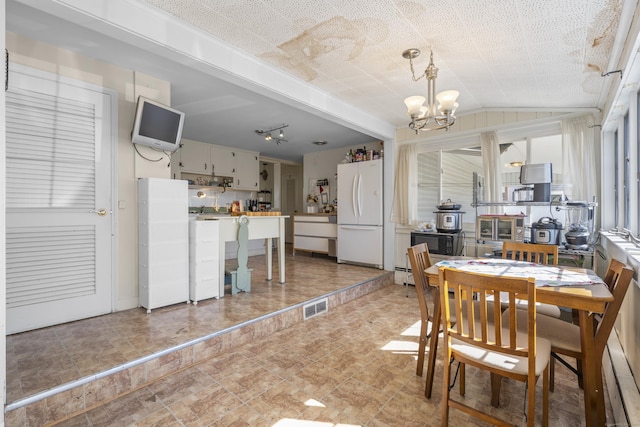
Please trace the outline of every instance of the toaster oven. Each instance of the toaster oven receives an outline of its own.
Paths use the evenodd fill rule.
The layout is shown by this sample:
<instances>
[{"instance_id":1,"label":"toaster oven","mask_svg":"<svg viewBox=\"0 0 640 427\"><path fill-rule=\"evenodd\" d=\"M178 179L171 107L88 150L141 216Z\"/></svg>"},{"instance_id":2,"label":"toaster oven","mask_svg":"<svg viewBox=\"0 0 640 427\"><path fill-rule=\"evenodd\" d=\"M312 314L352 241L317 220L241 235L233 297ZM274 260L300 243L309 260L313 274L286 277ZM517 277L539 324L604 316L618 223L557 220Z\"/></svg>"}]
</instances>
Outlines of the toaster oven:
<instances>
[{"instance_id":1,"label":"toaster oven","mask_svg":"<svg viewBox=\"0 0 640 427\"><path fill-rule=\"evenodd\" d=\"M524 242L525 232L524 221L525 215L480 215L477 217L476 230L476 239L487 241L505 241Z\"/></svg>"}]
</instances>

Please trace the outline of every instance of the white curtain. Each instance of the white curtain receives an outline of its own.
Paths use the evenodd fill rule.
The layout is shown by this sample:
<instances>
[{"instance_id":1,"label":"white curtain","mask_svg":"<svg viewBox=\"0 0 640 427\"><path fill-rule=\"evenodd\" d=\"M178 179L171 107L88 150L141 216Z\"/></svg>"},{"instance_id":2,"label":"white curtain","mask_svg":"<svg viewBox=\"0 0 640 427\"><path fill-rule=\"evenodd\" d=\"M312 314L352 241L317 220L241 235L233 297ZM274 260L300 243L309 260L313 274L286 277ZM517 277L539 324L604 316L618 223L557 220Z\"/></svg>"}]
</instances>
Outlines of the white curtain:
<instances>
[{"instance_id":1,"label":"white curtain","mask_svg":"<svg viewBox=\"0 0 640 427\"><path fill-rule=\"evenodd\" d=\"M591 202L597 194L594 130L590 127L593 123L593 118L588 116L562 120L563 177L565 195L570 200Z\"/></svg>"},{"instance_id":2,"label":"white curtain","mask_svg":"<svg viewBox=\"0 0 640 427\"><path fill-rule=\"evenodd\" d=\"M418 196L417 185L417 158L414 144L400 145L395 171L394 194L393 205L391 217L391 221L403 225L416 225L418 221L417 216L417 200Z\"/></svg>"},{"instance_id":3,"label":"white curtain","mask_svg":"<svg viewBox=\"0 0 640 427\"><path fill-rule=\"evenodd\" d=\"M481 134L481 149L482 153L485 188L485 202L503 202L502 169L500 155L500 146L497 134L496 132L487 132Z\"/></svg>"}]
</instances>

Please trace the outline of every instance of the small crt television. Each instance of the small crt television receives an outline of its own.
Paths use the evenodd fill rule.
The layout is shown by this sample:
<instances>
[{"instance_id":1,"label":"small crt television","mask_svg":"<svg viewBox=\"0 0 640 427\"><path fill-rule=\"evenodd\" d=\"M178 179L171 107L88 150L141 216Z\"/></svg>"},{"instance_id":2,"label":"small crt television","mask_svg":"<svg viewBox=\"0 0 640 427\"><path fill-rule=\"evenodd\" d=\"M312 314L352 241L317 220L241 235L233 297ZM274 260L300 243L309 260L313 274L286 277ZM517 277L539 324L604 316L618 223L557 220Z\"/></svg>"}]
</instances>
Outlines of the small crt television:
<instances>
[{"instance_id":1,"label":"small crt television","mask_svg":"<svg viewBox=\"0 0 640 427\"><path fill-rule=\"evenodd\" d=\"M172 152L178 149L181 138L184 122L185 114L179 111L141 96L138 99L132 135L132 143L149 146L160 150Z\"/></svg>"}]
</instances>

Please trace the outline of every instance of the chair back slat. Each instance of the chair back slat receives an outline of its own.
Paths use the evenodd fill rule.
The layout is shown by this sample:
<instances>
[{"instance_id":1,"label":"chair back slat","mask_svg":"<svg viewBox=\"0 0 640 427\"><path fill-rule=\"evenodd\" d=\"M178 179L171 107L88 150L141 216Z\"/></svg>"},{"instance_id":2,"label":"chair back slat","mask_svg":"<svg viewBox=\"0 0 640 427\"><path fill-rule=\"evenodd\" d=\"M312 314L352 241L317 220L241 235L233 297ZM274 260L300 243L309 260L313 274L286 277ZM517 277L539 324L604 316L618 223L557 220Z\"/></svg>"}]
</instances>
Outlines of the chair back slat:
<instances>
[{"instance_id":1,"label":"chair back slat","mask_svg":"<svg viewBox=\"0 0 640 427\"><path fill-rule=\"evenodd\" d=\"M413 278L415 283L417 293L422 316L423 320L428 318L427 293L429 288L428 281L424 273L425 269L429 268L432 264L427 245L422 243L408 248L407 251L411 266Z\"/></svg>"},{"instance_id":2,"label":"chair back slat","mask_svg":"<svg viewBox=\"0 0 640 427\"><path fill-rule=\"evenodd\" d=\"M535 282L533 278L502 277L472 273L440 267L440 288L444 327L450 337L482 348L523 357L535 357L535 305L536 297ZM517 343L516 311L519 301L526 300L530 309L527 328L534 337L526 343ZM491 302L493 296L502 292L508 294L508 305L509 321L506 325L502 323L499 305ZM456 323L452 325L449 320L455 311ZM488 313L493 310L493 322L488 321ZM446 295L454 295L448 299Z\"/></svg>"},{"instance_id":3,"label":"chair back slat","mask_svg":"<svg viewBox=\"0 0 640 427\"><path fill-rule=\"evenodd\" d=\"M558 245L522 243L520 242L503 241L502 258L504 259L508 259L532 262L540 264L549 264L558 265Z\"/></svg>"}]
</instances>

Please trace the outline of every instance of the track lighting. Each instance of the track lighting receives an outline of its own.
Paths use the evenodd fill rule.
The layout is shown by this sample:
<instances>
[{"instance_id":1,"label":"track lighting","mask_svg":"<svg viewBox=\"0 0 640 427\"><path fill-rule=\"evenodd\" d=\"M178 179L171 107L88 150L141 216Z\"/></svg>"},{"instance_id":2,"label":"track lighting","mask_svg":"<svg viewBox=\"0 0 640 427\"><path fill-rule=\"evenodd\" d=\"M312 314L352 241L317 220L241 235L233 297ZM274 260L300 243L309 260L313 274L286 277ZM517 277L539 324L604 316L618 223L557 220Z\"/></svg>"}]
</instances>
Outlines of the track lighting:
<instances>
[{"instance_id":1,"label":"track lighting","mask_svg":"<svg viewBox=\"0 0 640 427\"><path fill-rule=\"evenodd\" d=\"M274 127L266 130L255 130L256 135L264 136L265 140L270 141L274 139L270 132L279 131L278 136L275 141L278 145L282 142L289 142L284 139L284 134L283 129L290 125L284 124L283 125Z\"/></svg>"}]
</instances>

